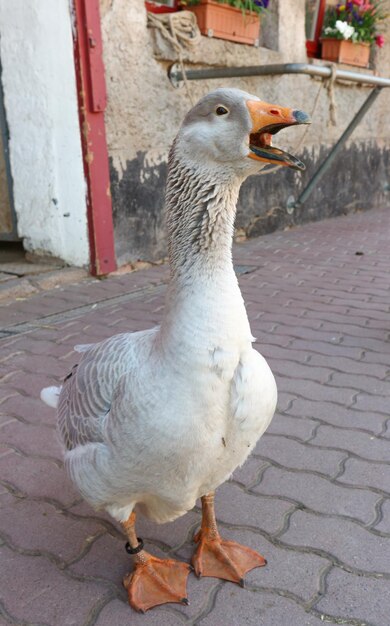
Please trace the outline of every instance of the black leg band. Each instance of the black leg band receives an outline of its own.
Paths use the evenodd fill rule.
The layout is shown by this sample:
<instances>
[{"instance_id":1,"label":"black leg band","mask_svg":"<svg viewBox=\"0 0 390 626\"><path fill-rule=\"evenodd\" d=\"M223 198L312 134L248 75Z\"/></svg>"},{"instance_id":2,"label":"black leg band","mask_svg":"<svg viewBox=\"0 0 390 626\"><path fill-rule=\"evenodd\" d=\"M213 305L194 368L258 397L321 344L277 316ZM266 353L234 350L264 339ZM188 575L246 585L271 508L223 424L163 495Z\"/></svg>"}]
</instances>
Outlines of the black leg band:
<instances>
[{"instance_id":1,"label":"black leg band","mask_svg":"<svg viewBox=\"0 0 390 626\"><path fill-rule=\"evenodd\" d=\"M130 546L129 542L126 543L125 548L126 552L129 554L134 555L139 553L144 547L144 543L142 539L138 537L137 538L137 539L139 543L137 547L133 548Z\"/></svg>"}]
</instances>

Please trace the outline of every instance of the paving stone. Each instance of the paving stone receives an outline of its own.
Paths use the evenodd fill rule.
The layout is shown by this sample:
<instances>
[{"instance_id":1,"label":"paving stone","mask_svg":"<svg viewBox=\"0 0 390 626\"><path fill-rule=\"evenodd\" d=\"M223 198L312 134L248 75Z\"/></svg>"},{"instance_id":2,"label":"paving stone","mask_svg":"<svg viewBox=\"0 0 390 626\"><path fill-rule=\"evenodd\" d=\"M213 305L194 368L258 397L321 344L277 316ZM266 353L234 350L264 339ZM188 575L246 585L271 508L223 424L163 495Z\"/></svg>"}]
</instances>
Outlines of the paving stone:
<instances>
[{"instance_id":1,"label":"paving stone","mask_svg":"<svg viewBox=\"0 0 390 626\"><path fill-rule=\"evenodd\" d=\"M242 484L247 487L257 481L260 473L268 466L268 463L261 460L251 455L245 462L243 465L235 470L232 476L232 480L234 480Z\"/></svg>"},{"instance_id":2,"label":"paving stone","mask_svg":"<svg viewBox=\"0 0 390 626\"><path fill-rule=\"evenodd\" d=\"M0 375L0 390L4 387L10 391L12 390L30 397L38 398L41 390L44 387L61 384L62 380L62 377L55 377L48 374L35 374L31 372L27 373L22 370L14 370L5 375L3 380Z\"/></svg>"},{"instance_id":3,"label":"paving stone","mask_svg":"<svg viewBox=\"0 0 390 626\"><path fill-rule=\"evenodd\" d=\"M122 583L123 577L133 569L133 563L131 557L125 552L125 539L120 539L105 532L91 544L90 549L86 552L84 556L69 566L69 570L72 574L101 579L111 583L117 587L118 593L122 593ZM159 558L164 558L164 552L154 545L147 545L146 549ZM126 598L125 592L122 598ZM81 524L86 522L80 521Z\"/></svg>"},{"instance_id":4,"label":"paving stone","mask_svg":"<svg viewBox=\"0 0 390 626\"><path fill-rule=\"evenodd\" d=\"M355 320L358 315L362 315L362 312L369 319L371 318L380 321L386 322L386 319L388 319L388 311L384 306L382 311L378 309L380 308L374 307L370 308L369 303L366 303L365 308L361 310L350 308L348 313L352 322Z\"/></svg>"},{"instance_id":5,"label":"paving stone","mask_svg":"<svg viewBox=\"0 0 390 626\"><path fill-rule=\"evenodd\" d=\"M22 369L27 372L31 371L37 373L63 376L63 366L59 360L53 357L45 355L40 355L38 359L35 355L26 353L19 351L15 351L15 353L7 356L7 364L14 369Z\"/></svg>"},{"instance_id":6,"label":"paving stone","mask_svg":"<svg viewBox=\"0 0 390 626\"><path fill-rule=\"evenodd\" d=\"M254 342L255 349L259 351L268 362L273 357L281 359L286 359L290 361L295 361L299 363L305 363L309 357L309 353L305 352L301 350L294 350L290 348L283 348L265 343Z\"/></svg>"},{"instance_id":7,"label":"paving stone","mask_svg":"<svg viewBox=\"0 0 390 626\"><path fill-rule=\"evenodd\" d=\"M365 376L375 376L379 378L384 378L389 367L388 363L386 364L368 364L365 362L349 358L324 356L313 352L310 357L310 365L315 366L325 366L342 373L361 374Z\"/></svg>"},{"instance_id":8,"label":"paving stone","mask_svg":"<svg viewBox=\"0 0 390 626\"><path fill-rule=\"evenodd\" d=\"M283 391L278 389L277 411L282 412L283 412L287 411L290 406L291 406L293 401L295 400L296 396L290 393L283 392Z\"/></svg>"},{"instance_id":9,"label":"paving stone","mask_svg":"<svg viewBox=\"0 0 390 626\"><path fill-rule=\"evenodd\" d=\"M379 379L372 376L361 376L348 374L344 374L339 372L335 372L329 385L338 387L349 386L353 386L359 390L366 391L371 394L390 397L390 381L379 380ZM359 407L357 403L355 407Z\"/></svg>"},{"instance_id":10,"label":"paving stone","mask_svg":"<svg viewBox=\"0 0 390 626\"><path fill-rule=\"evenodd\" d=\"M367 363L367 370L371 375L371 370L372 364L376 365L381 364L385 365L386 369L388 369L389 361L389 354L388 350L382 352L375 352L366 350L362 356L362 362ZM382 323L385 325L387 322ZM389 315L387 318L388 319Z\"/></svg>"},{"instance_id":11,"label":"paving stone","mask_svg":"<svg viewBox=\"0 0 390 626\"><path fill-rule=\"evenodd\" d=\"M292 341L290 338L282 337L277 335L273 335L265 331L263 331L259 324L256 321L251 324L251 329L253 334L256 339L255 345L256 343L263 347L265 345L278 346L284 348L288 348Z\"/></svg>"},{"instance_id":12,"label":"paving stone","mask_svg":"<svg viewBox=\"0 0 390 626\"><path fill-rule=\"evenodd\" d=\"M2 499L2 505L7 507L7 516L2 516L0 523L1 532L4 532L12 544L23 551L31 551L39 555L49 552L62 561L70 562L77 558L91 546L91 542L104 531L99 524L84 520L74 520L46 502L38 502L17 498L8 494L6 503ZM30 520L36 520L33 525Z\"/></svg>"},{"instance_id":13,"label":"paving stone","mask_svg":"<svg viewBox=\"0 0 390 626\"><path fill-rule=\"evenodd\" d=\"M37 355L49 355L53 357L57 356L59 357L63 354L63 350L53 341L45 340L41 337L36 337L31 334L26 335L21 335L20 337L16 338L12 345L14 349L21 350L27 353Z\"/></svg>"},{"instance_id":14,"label":"paving stone","mask_svg":"<svg viewBox=\"0 0 390 626\"><path fill-rule=\"evenodd\" d=\"M26 457L16 454L6 456L0 459L0 474L3 480L10 484L13 488L30 497L39 498L48 498L59 501L65 506L73 502L79 496L72 486L63 469L58 467L53 461L31 457Z\"/></svg>"},{"instance_id":15,"label":"paving stone","mask_svg":"<svg viewBox=\"0 0 390 626\"><path fill-rule=\"evenodd\" d=\"M331 476L335 474L339 469L340 462L345 458L345 453L331 450L321 450L320 455L314 447L293 440L283 436L277 436L266 432L257 445L255 449L254 453L265 459L269 459L288 468L317 471Z\"/></svg>"},{"instance_id":16,"label":"paving stone","mask_svg":"<svg viewBox=\"0 0 390 626\"><path fill-rule=\"evenodd\" d=\"M345 619L357 619L359 624L364 623L377 626L388 626L390 613L389 580L365 578L334 568L327 577L327 588L326 593L315 606L316 610L327 615L338 617L342 615Z\"/></svg>"},{"instance_id":17,"label":"paving stone","mask_svg":"<svg viewBox=\"0 0 390 626\"><path fill-rule=\"evenodd\" d=\"M65 297L62 291L58 290L54 290L48 293L35 294L35 297L29 298L20 304L20 309L23 313L26 321L35 319L41 317L45 318L46 316L56 314L63 311L69 310L74 307L70 301Z\"/></svg>"},{"instance_id":18,"label":"paving stone","mask_svg":"<svg viewBox=\"0 0 390 626\"><path fill-rule=\"evenodd\" d=\"M37 288L30 283L28 279L15 279L5 281L0 283L0 304L3 304L10 300L26 298L31 295L37 292Z\"/></svg>"},{"instance_id":19,"label":"paving stone","mask_svg":"<svg viewBox=\"0 0 390 626\"><path fill-rule=\"evenodd\" d=\"M305 399L318 401L319 402L332 402L343 405L350 405L357 392L353 389L333 387L310 380L288 379L284 378L281 382L280 386L283 391L292 393Z\"/></svg>"},{"instance_id":20,"label":"paving stone","mask_svg":"<svg viewBox=\"0 0 390 626\"><path fill-rule=\"evenodd\" d=\"M373 487L384 491L390 495L390 460L388 464L378 464L354 458L348 458L345 464L345 470L342 475L338 477L338 481L344 484L348 484L360 486Z\"/></svg>"},{"instance_id":21,"label":"paving stone","mask_svg":"<svg viewBox=\"0 0 390 626\"><path fill-rule=\"evenodd\" d=\"M96 603L108 591L107 587L93 581L81 582L70 578L65 572L61 572L49 560L42 557L28 557L11 551L4 546L0 549L2 566L1 571L4 606L13 618L13 623L43 623L48 625L79 626L86 622L92 608Z\"/></svg>"},{"instance_id":22,"label":"paving stone","mask_svg":"<svg viewBox=\"0 0 390 626\"><path fill-rule=\"evenodd\" d=\"M217 519L226 524L234 524L234 526L247 526L259 528L271 534L277 532L283 523L285 513L291 508L291 504L285 501L267 498L246 493L234 483L225 483L217 490L216 494L215 507Z\"/></svg>"},{"instance_id":23,"label":"paving stone","mask_svg":"<svg viewBox=\"0 0 390 626\"><path fill-rule=\"evenodd\" d=\"M298 502L315 511L329 514L346 516L360 520L364 523L368 523L375 519L375 505L378 499L378 495L365 489L351 489L337 485L319 476L308 473L286 471L275 467L270 467L264 472L261 482L251 490L261 494L275 495L281 497L286 496Z\"/></svg>"},{"instance_id":24,"label":"paving stone","mask_svg":"<svg viewBox=\"0 0 390 626\"><path fill-rule=\"evenodd\" d=\"M5 414L2 414L0 411L0 429L5 427L7 425L16 421L16 419L14 418L12 418Z\"/></svg>"},{"instance_id":25,"label":"paving stone","mask_svg":"<svg viewBox=\"0 0 390 626\"><path fill-rule=\"evenodd\" d=\"M390 500L388 499L382 503L381 509L382 519L375 525L375 529L381 531L390 535Z\"/></svg>"},{"instance_id":26,"label":"paving stone","mask_svg":"<svg viewBox=\"0 0 390 626\"><path fill-rule=\"evenodd\" d=\"M114 537L124 540L124 536L119 524L104 510L95 510L80 496L72 502L69 506L64 507L69 515L76 519L84 519L91 520L102 525L102 527L106 529L108 533Z\"/></svg>"},{"instance_id":27,"label":"paving stone","mask_svg":"<svg viewBox=\"0 0 390 626\"><path fill-rule=\"evenodd\" d=\"M345 357L360 360L363 350L362 348L346 347L343 345L326 343L320 341L312 342L298 339L294 339L291 344L291 348L294 349L318 353L324 355Z\"/></svg>"},{"instance_id":28,"label":"paving stone","mask_svg":"<svg viewBox=\"0 0 390 626\"><path fill-rule=\"evenodd\" d=\"M368 395L363 392L357 397L353 407L359 410L366 411L373 411L382 412L386 417L390 417L390 394L386 397L372 395ZM390 355L389 357L389 363L390 361Z\"/></svg>"},{"instance_id":29,"label":"paving stone","mask_svg":"<svg viewBox=\"0 0 390 626\"><path fill-rule=\"evenodd\" d=\"M55 411L42 402L39 397L26 396L15 390L11 390L12 393L7 397L0 401L0 411L10 417L14 417L19 418L23 421L33 424L42 425L55 429L56 427L56 422Z\"/></svg>"},{"instance_id":30,"label":"paving stone","mask_svg":"<svg viewBox=\"0 0 390 626\"><path fill-rule=\"evenodd\" d=\"M373 354L377 353L381 354L385 353L389 354L389 352L386 343L386 336L379 338L370 338L362 335L353 337L346 335L343 341L343 345L348 346L361 347L365 350L370 350Z\"/></svg>"},{"instance_id":31,"label":"paving stone","mask_svg":"<svg viewBox=\"0 0 390 626\"><path fill-rule=\"evenodd\" d=\"M318 422L307 418L291 417L287 415L282 415L276 414L267 430L268 434L281 434L293 436L303 440L304 441L312 436L314 429L318 426Z\"/></svg>"},{"instance_id":32,"label":"paving stone","mask_svg":"<svg viewBox=\"0 0 390 626\"><path fill-rule=\"evenodd\" d=\"M341 332L345 336L349 336L352 340L356 337L364 337L376 339L378 338L378 334L382 334L377 332L379 331L374 328L370 328L365 325L366 320L362 320L362 323L356 323L356 318L354 318L354 324L350 324L345 318L338 321L339 322L323 321L321 328L325 330L336 331Z\"/></svg>"},{"instance_id":33,"label":"paving stone","mask_svg":"<svg viewBox=\"0 0 390 626\"><path fill-rule=\"evenodd\" d=\"M344 519L335 519L322 517L318 515L304 511L296 511L291 515L289 528L280 538L283 544L320 550L329 555L335 557L357 573L360 571L390 574L390 563L388 557L390 546L390 537L381 537L351 521Z\"/></svg>"},{"instance_id":34,"label":"paving stone","mask_svg":"<svg viewBox=\"0 0 390 626\"><path fill-rule=\"evenodd\" d=\"M345 407L339 404L328 402L318 402L314 400L309 400L301 398L297 398L287 410L288 414L317 419L321 420L329 424L349 429L353 428L358 429L364 429L372 432L372 434L378 434L382 432L386 416L368 411L363 412L355 409L355 406L349 407Z\"/></svg>"},{"instance_id":35,"label":"paving stone","mask_svg":"<svg viewBox=\"0 0 390 626\"><path fill-rule=\"evenodd\" d=\"M139 515L137 519L137 527L145 541L152 542L163 549L166 554L172 554L178 551L185 542L193 548L193 536L195 531L200 527L201 517L200 513L196 510L192 510L176 520L172 522L164 524L157 524Z\"/></svg>"},{"instance_id":36,"label":"paving stone","mask_svg":"<svg viewBox=\"0 0 390 626\"><path fill-rule=\"evenodd\" d=\"M199 623L203 626L219 626L227 623L231 626L318 626L323 623L319 617L308 614L300 603L280 595L276 592L270 592L266 589L260 592L224 585L218 593L213 611ZM232 607L227 622L227 606Z\"/></svg>"},{"instance_id":37,"label":"paving stone","mask_svg":"<svg viewBox=\"0 0 390 626\"><path fill-rule=\"evenodd\" d=\"M305 327L305 319L303 318L303 324L301 324L301 318L297 318L296 325L290 325L278 326L276 334L284 336L285 335L295 339L307 339L313 341L323 341L331 343L340 343L343 336L339 328L338 332L329 332L309 327Z\"/></svg>"},{"instance_id":38,"label":"paving stone","mask_svg":"<svg viewBox=\"0 0 390 626\"><path fill-rule=\"evenodd\" d=\"M390 440L390 419L387 419L385 422L384 429L382 433L380 435L388 440Z\"/></svg>"},{"instance_id":39,"label":"paving stone","mask_svg":"<svg viewBox=\"0 0 390 626\"><path fill-rule=\"evenodd\" d=\"M14 446L24 454L42 456L58 460L58 466L62 468L63 450L57 433L54 428L49 428L33 424L24 423L18 420L12 420L2 426L2 440L13 447Z\"/></svg>"},{"instance_id":40,"label":"paving stone","mask_svg":"<svg viewBox=\"0 0 390 626\"><path fill-rule=\"evenodd\" d=\"M331 368L319 367L314 367L311 365L306 365L284 359L282 360L271 357L269 360L272 370L274 374L295 379L314 380L320 382L327 382L332 372Z\"/></svg>"},{"instance_id":41,"label":"paving stone","mask_svg":"<svg viewBox=\"0 0 390 626\"><path fill-rule=\"evenodd\" d=\"M313 445L331 447L343 449L354 453L366 459L376 461L389 461L389 441L364 433L355 431L340 429L335 429L330 426L322 425L318 429L315 438L307 445Z\"/></svg>"}]
</instances>

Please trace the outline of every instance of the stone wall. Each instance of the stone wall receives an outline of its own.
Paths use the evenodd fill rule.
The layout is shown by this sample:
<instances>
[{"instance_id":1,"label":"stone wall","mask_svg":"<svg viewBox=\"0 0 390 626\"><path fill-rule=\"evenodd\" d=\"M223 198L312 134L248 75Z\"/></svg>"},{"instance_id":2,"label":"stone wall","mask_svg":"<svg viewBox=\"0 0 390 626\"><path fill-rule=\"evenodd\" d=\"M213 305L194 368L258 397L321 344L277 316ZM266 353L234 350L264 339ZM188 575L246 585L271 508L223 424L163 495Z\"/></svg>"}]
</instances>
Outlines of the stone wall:
<instances>
[{"instance_id":1,"label":"stone wall","mask_svg":"<svg viewBox=\"0 0 390 626\"><path fill-rule=\"evenodd\" d=\"M180 124L191 103L186 89L173 89L167 77L167 69L176 58L175 54L154 29L147 28L147 18L143 0L101 0L101 8L106 76L109 97L106 120L114 211L116 251L119 264L140 259L153 261L166 255L163 208L167 152ZM305 128L292 128L278 138L278 145L302 158L308 167L304 174L282 168L271 174L253 177L247 180L241 191L237 219L238 232L245 236L254 236L299 223L345 212L365 209L382 204L389 198L390 130L388 119L390 89L383 91L350 140L304 206L290 215L286 211L287 199L298 194L368 95L369 88L359 85L337 84L335 88L337 111L337 125L330 124L328 92L321 81L304 76L274 77L196 81L189 83L190 97L194 101L218 86L238 87L271 102L312 112L316 101L312 124L304 138ZM305 0L271 0L272 10L263 24L262 47L257 48L203 37L198 48L185 57L185 62L202 68L208 65L239 66L271 63L306 62L304 16ZM375 51L374 67L381 75L390 76L390 42L383 49Z\"/></svg>"}]
</instances>

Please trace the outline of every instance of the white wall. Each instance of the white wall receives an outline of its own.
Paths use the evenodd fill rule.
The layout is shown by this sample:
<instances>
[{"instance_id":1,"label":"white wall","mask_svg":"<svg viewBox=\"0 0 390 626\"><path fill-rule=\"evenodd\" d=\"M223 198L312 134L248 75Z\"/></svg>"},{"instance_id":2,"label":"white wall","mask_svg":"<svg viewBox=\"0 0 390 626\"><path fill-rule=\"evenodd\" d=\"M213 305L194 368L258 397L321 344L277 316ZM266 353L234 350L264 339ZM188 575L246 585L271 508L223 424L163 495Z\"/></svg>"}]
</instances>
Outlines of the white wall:
<instances>
[{"instance_id":1,"label":"white wall","mask_svg":"<svg viewBox=\"0 0 390 626\"><path fill-rule=\"evenodd\" d=\"M87 265L89 261L89 248L87 228L86 191L83 168L78 114L69 0L0 0L0 54L5 106L10 135L10 157L14 188L14 199L19 235L23 237L26 249L59 257L68 263L79 266Z\"/></svg>"}]
</instances>

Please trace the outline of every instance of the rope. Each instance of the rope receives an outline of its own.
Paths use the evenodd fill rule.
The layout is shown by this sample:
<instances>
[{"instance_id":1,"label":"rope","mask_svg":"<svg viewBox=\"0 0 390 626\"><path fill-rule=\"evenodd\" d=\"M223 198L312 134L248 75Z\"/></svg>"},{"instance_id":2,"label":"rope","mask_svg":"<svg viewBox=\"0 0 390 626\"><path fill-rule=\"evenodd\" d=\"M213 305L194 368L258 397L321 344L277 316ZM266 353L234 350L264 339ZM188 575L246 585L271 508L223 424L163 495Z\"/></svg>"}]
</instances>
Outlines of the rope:
<instances>
[{"instance_id":1,"label":"rope","mask_svg":"<svg viewBox=\"0 0 390 626\"><path fill-rule=\"evenodd\" d=\"M195 14L189 11L174 12L176 13L158 14L148 13L148 25L152 26L158 29L163 37L171 44L178 56L178 61L182 71L183 79L187 94L192 105L195 104L190 91L183 60L183 53L186 48L190 50L199 44L201 40L201 34L197 22Z\"/></svg>"},{"instance_id":2,"label":"rope","mask_svg":"<svg viewBox=\"0 0 390 626\"><path fill-rule=\"evenodd\" d=\"M336 73L337 67L335 63L325 63L331 70L331 74L329 78L324 81L328 93L329 101L329 109L330 121L333 126L337 126L336 111L335 91L334 89L336 78Z\"/></svg>"}]
</instances>

